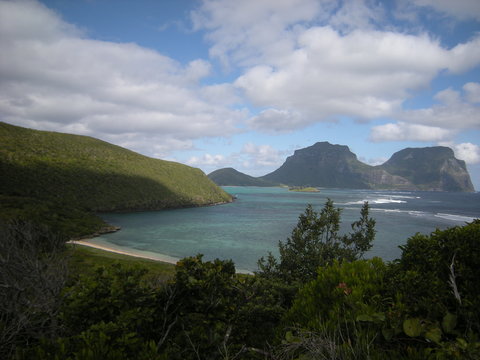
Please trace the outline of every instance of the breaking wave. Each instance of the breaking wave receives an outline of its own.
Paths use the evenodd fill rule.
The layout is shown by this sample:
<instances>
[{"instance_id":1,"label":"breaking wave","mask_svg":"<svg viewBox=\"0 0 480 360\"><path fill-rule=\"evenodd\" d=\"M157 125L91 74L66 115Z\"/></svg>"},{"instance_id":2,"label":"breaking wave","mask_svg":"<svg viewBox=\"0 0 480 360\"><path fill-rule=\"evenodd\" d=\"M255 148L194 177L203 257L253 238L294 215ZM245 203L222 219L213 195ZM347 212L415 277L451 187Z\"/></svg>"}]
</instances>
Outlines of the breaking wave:
<instances>
[{"instance_id":1,"label":"breaking wave","mask_svg":"<svg viewBox=\"0 0 480 360\"><path fill-rule=\"evenodd\" d=\"M369 204L380 204L399 203L407 203L407 201L390 198L378 198L376 199L368 199L356 201L348 202L344 204L347 205L355 205L360 204L361 206L364 202L368 201Z\"/></svg>"},{"instance_id":2,"label":"breaking wave","mask_svg":"<svg viewBox=\"0 0 480 360\"><path fill-rule=\"evenodd\" d=\"M442 213L438 213L434 216L441 218L454 221L463 222L471 222L475 219L474 217L459 215Z\"/></svg>"}]
</instances>

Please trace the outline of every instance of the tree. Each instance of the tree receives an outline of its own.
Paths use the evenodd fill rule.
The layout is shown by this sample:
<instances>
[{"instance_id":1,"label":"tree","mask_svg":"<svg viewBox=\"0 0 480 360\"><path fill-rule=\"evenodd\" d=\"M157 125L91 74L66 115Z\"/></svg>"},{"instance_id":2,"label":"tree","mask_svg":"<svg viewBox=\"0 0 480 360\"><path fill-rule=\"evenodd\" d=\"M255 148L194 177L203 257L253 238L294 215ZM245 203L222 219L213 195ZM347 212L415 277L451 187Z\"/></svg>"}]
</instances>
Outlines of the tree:
<instances>
[{"instance_id":1,"label":"tree","mask_svg":"<svg viewBox=\"0 0 480 360\"><path fill-rule=\"evenodd\" d=\"M57 337L59 330L57 316L60 310L61 300L60 294L67 280L67 261L64 251L64 239L50 232L47 228L24 222L18 222L0 223L0 357L6 358L19 346L38 341L41 337L52 338Z\"/></svg>"},{"instance_id":2,"label":"tree","mask_svg":"<svg viewBox=\"0 0 480 360\"><path fill-rule=\"evenodd\" d=\"M366 201L361 210L361 216L359 220L351 224L353 232L349 234L339 235L340 227L341 209L334 207L332 200L328 199L323 208L318 214L309 203L304 213L299 216L298 223L285 243L279 242L280 258L279 262L270 252L266 260L262 257L258 263L260 270L259 274L265 277L281 277L288 281L306 282L315 278L319 267L332 264L335 259L342 261L353 261L362 257L364 253L370 249L375 236L375 220L369 217L369 205Z\"/></svg>"}]
</instances>

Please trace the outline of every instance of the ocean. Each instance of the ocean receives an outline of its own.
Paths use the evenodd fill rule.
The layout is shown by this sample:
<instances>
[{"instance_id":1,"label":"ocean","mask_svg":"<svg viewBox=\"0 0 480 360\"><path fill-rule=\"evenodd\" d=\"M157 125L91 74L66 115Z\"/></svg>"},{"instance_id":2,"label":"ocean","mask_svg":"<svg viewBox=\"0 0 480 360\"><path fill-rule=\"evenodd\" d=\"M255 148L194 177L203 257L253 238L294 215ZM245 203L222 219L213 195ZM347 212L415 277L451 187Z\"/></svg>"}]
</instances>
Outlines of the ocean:
<instances>
[{"instance_id":1,"label":"ocean","mask_svg":"<svg viewBox=\"0 0 480 360\"><path fill-rule=\"evenodd\" d=\"M164 254L174 259L178 259L202 253L207 261L216 258L233 260L238 271L255 271L257 267L257 260L271 252L278 255L278 242L287 240L299 217L309 203L319 212L328 198L332 199L335 206L342 209L342 232L351 231L350 224L359 218L361 207L366 200L370 203L370 214L376 221L377 234L372 249L366 254L367 258L377 256L389 261L399 257L401 253L400 245L405 244L408 238L416 233L429 234L435 230L462 225L480 217L480 193L411 192L358 190L330 189L322 189L317 193L292 192L284 188L240 187L223 187L227 192L236 196L236 200L229 204L206 207L130 213L101 213L102 218L112 225L120 226L122 230L96 238L92 242L116 247L155 254Z\"/></svg>"}]
</instances>

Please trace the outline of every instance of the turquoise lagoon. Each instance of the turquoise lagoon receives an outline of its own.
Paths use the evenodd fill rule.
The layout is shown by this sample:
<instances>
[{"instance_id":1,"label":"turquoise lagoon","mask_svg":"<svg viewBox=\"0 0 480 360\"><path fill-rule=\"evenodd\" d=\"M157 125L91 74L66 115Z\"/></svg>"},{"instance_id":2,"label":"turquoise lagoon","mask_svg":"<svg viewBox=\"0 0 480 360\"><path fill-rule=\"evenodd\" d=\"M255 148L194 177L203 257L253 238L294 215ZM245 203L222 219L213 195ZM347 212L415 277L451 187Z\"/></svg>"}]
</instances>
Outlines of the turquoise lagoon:
<instances>
[{"instance_id":1,"label":"turquoise lagoon","mask_svg":"<svg viewBox=\"0 0 480 360\"><path fill-rule=\"evenodd\" d=\"M316 210L320 210L328 198L334 201L335 206L342 208L342 231L346 232L350 231L350 224L357 219L363 202L368 201L371 208L371 216L375 218L377 233L374 245L367 257L379 256L388 261L399 257L401 253L399 246L405 243L408 238L416 233L429 234L437 228L441 229L464 224L480 217L480 193L407 192L323 189L318 193L291 192L284 188L238 187L224 187L225 190L237 198L233 203L208 207L129 213L108 213L100 215L109 223L120 226L122 230L96 238L92 242L119 248L151 254L165 254L173 260L202 253L207 261L215 258L232 259L239 270L253 271L257 269L257 260L270 252L277 254L278 241L285 241L296 224L299 214L303 212L308 204L312 204Z\"/></svg>"}]
</instances>

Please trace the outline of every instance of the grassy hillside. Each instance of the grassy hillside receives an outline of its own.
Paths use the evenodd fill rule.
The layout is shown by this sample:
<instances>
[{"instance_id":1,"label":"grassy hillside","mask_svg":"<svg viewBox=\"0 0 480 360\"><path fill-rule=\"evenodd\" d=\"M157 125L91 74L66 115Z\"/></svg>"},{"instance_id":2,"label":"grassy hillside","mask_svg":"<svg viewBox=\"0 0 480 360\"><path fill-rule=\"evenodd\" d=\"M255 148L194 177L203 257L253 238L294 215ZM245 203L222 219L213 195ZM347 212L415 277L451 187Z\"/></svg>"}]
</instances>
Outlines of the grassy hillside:
<instances>
[{"instance_id":1,"label":"grassy hillside","mask_svg":"<svg viewBox=\"0 0 480 360\"><path fill-rule=\"evenodd\" d=\"M0 172L1 176L0 189L2 204L7 203L13 209L16 202L30 208L37 208L39 201L48 208L61 208L65 206L88 211L114 211L145 210L214 204L231 200L230 196L218 187L200 170L177 163L150 158L117 146L90 137L33 130L14 126L0 122Z\"/></svg>"}]
</instances>

